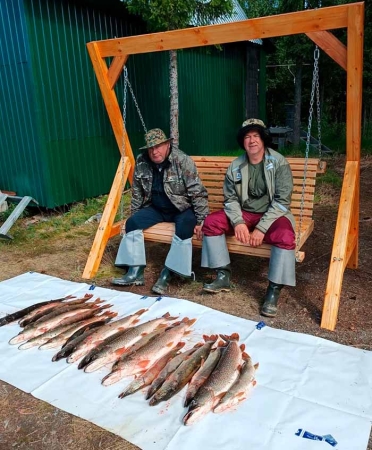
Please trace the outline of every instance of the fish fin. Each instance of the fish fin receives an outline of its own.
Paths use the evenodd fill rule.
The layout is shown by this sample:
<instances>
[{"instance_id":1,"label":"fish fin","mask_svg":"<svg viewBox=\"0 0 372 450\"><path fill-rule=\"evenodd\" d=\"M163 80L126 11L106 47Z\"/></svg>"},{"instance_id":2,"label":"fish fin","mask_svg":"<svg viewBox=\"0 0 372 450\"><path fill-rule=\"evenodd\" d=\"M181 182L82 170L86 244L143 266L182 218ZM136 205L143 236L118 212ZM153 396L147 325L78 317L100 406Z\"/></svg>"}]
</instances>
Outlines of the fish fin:
<instances>
[{"instance_id":1,"label":"fish fin","mask_svg":"<svg viewBox=\"0 0 372 450\"><path fill-rule=\"evenodd\" d=\"M189 319L187 322L188 325L191 326L198 320L195 318L193 319Z\"/></svg>"},{"instance_id":2,"label":"fish fin","mask_svg":"<svg viewBox=\"0 0 372 450\"><path fill-rule=\"evenodd\" d=\"M244 343L243 343L238 347L240 348L243 353L245 349L245 347L246 347Z\"/></svg>"},{"instance_id":3,"label":"fish fin","mask_svg":"<svg viewBox=\"0 0 372 450\"><path fill-rule=\"evenodd\" d=\"M161 324L160 324L154 329L156 330L161 329L165 329L169 328L169 324L163 323Z\"/></svg>"},{"instance_id":4,"label":"fish fin","mask_svg":"<svg viewBox=\"0 0 372 450\"><path fill-rule=\"evenodd\" d=\"M150 360L142 360L137 363L137 367L138 367L144 370L147 368L150 362Z\"/></svg>"},{"instance_id":5,"label":"fish fin","mask_svg":"<svg viewBox=\"0 0 372 450\"><path fill-rule=\"evenodd\" d=\"M175 348L176 349L178 350L184 347L185 346L185 342L182 342L182 341L178 343Z\"/></svg>"},{"instance_id":6,"label":"fish fin","mask_svg":"<svg viewBox=\"0 0 372 450\"><path fill-rule=\"evenodd\" d=\"M161 317L169 321L175 320L180 316L174 316L176 317L171 316L169 312L166 313L162 316Z\"/></svg>"},{"instance_id":7,"label":"fish fin","mask_svg":"<svg viewBox=\"0 0 372 450\"><path fill-rule=\"evenodd\" d=\"M173 348L174 346L174 341L167 343L166 346L167 347Z\"/></svg>"},{"instance_id":8,"label":"fish fin","mask_svg":"<svg viewBox=\"0 0 372 450\"><path fill-rule=\"evenodd\" d=\"M145 308L138 310L137 312L132 315L139 315L137 316L141 315L147 311L149 310Z\"/></svg>"},{"instance_id":9,"label":"fish fin","mask_svg":"<svg viewBox=\"0 0 372 450\"><path fill-rule=\"evenodd\" d=\"M192 332L192 330L188 330L183 333L185 335L190 335Z\"/></svg>"},{"instance_id":10,"label":"fish fin","mask_svg":"<svg viewBox=\"0 0 372 450\"><path fill-rule=\"evenodd\" d=\"M218 339L218 335L213 335L207 336L209 335L203 335L203 338L205 342L216 342Z\"/></svg>"},{"instance_id":11,"label":"fish fin","mask_svg":"<svg viewBox=\"0 0 372 450\"><path fill-rule=\"evenodd\" d=\"M125 347L118 349L114 352L115 355L119 357L123 355L126 351L127 352L128 349Z\"/></svg>"},{"instance_id":12,"label":"fish fin","mask_svg":"<svg viewBox=\"0 0 372 450\"><path fill-rule=\"evenodd\" d=\"M230 335L220 334L219 336L225 341L238 341L239 339L239 335L238 333L234 333Z\"/></svg>"},{"instance_id":13,"label":"fish fin","mask_svg":"<svg viewBox=\"0 0 372 450\"><path fill-rule=\"evenodd\" d=\"M247 361L249 359L249 355L245 352L243 350L242 355L242 357L244 361Z\"/></svg>"},{"instance_id":14,"label":"fish fin","mask_svg":"<svg viewBox=\"0 0 372 450\"><path fill-rule=\"evenodd\" d=\"M259 363L256 363L254 366L254 367L256 371L259 367Z\"/></svg>"},{"instance_id":15,"label":"fish fin","mask_svg":"<svg viewBox=\"0 0 372 450\"><path fill-rule=\"evenodd\" d=\"M256 380L253 380L252 383L253 386L256 386L257 382Z\"/></svg>"},{"instance_id":16,"label":"fish fin","mask_svg":"<svg viewBox=\"0 0 372 450\"><path fill-rule=\"evenodd\" d=\"M188 323L189 320L191 320L187 317L186 317L182 319L180 323Z\"/></svg>"},{"instance_id":17,"label":"fish fin","mask_svg":"<svg viewBox=\"0 0 372 450\"><path fill-rule=\"evenodd\" d=\"M201 342L197 342L199 343L195 344L193 348L197 349L198 348L202 347L204 344Z\"/></svg>"}]
</instances>

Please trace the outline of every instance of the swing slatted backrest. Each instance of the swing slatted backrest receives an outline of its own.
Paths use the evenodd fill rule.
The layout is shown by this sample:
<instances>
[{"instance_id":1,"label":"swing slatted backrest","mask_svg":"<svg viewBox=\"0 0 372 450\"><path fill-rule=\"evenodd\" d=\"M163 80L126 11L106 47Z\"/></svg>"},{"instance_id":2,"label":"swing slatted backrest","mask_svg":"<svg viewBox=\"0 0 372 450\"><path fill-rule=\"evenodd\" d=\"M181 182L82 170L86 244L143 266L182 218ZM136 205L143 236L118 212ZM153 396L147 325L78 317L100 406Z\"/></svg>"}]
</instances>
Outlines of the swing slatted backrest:
<instances>
[{"instance_id":1,"label":"swing slatted backrest","mask_svg":"<svg viewBox=\"0 0 372 450\"><path fill-rule=\"evenodd\" d=\"M292 170L294 186L291 205L291 210L296 220L296 234L298 235L300 222L301 224L301 230L298 250L302 247L313 230L314 226L313 214L316 176L318 172L324 172L324 166L321 171L319 168L319 159L315 158L309 158L306 165L306 158L287 158ZM208 192L208 199L210 211L212 212L223 208L223 184L227 168L231 162L235 157L212 156L208 157L204 156L192 156L195 162L199 172L200 177ZM245 245L236 240L234 236L227 236L227 242L228 248L231 253L235 253L265 257L270 257L270 245L264 244L259 247L255 248ZM160 223L144 231L145 240L156 242L170 243L174 234L174 223ZM194 237L193 244L196 247L201 247L201 242ZM298 251L298 258L300 262L304 259L304 252ZM304 197L302 199L304 179L305 181ZM306 177L304 176L306 166Z\"/></svg>"}]
</instances>

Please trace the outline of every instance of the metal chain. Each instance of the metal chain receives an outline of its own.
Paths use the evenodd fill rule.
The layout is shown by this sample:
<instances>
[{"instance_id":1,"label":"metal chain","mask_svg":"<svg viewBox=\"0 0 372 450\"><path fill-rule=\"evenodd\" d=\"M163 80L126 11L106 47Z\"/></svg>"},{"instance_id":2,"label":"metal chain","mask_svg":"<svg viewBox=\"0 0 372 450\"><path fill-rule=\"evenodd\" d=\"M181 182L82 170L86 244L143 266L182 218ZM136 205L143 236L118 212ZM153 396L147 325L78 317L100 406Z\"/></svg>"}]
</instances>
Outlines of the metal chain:
<instances>
[{"instance_id":1,"label":"metal chain","mask_svg":"<svg viewBox=\"0 0 372 450\"><path fill-rule=\"evenodd\" d=\"M301 238L301 232L302 228L305 198L306 183L309 152L310 148L312 119L313 111L315 90L317 93L317 103L318 125L318 133L320 128L320 114L319 91L319 57L320 53L317 45L314 52L314 64L312 86L310 101L309 115L308 120L308 125L306 143L305 159L304 168L304 173L302 185L302 189L299 220L299 229L297 234L296 245L296 259L298 263L300 261L299 256L299 246Z\"/></svg>"},{"instance_id":2,"label":"metal chain","mask_svg":"<svg viewBox=\"0 0 372 450\"><path fill-rule=\"evenodd\" d=\"M319 159L323 158L322 157L322 153L321 132L321 118L320 99L319 78L319 50L317 47L315 51L318 50L317 56L315 59L315 52L314 55L315 63L317 68L316 87L317 110L317 114L318 134L318 147Z\"/></svg>"},{"instance_id":3,"label":"metal chain","mask_svg":"<svg viewBox=\"0 0 372 450\"><path fill-rule=\"evenodd\" d=\"M124 71L124 76L123 99L122 115L123 125L122 145L121 166L121 175L122 179L121 180L123 186L121 195L120 204L120 222L122 223L124 220L124 188L125 190L124 181L124 156L126 155L125 138L126 113L127 95L128 78L127 73L127 69L125 66ZM121 225L120 234L121 238L124 234L124 227Z\"/></svg>"},{"instance_id":4,"label":"metal chain","mask_svg":"<svg viewBox=\"0 0 372 450\"><path fill-rule=\"evenodd\" d=\"M128 78L127 70L125 67L125 72L124 74L126 82L128 86L134 103L141 122L142 126L146 135L147 132L147 129L142 115L135 96L132 86Z\"/></svg>"}]
</instances>

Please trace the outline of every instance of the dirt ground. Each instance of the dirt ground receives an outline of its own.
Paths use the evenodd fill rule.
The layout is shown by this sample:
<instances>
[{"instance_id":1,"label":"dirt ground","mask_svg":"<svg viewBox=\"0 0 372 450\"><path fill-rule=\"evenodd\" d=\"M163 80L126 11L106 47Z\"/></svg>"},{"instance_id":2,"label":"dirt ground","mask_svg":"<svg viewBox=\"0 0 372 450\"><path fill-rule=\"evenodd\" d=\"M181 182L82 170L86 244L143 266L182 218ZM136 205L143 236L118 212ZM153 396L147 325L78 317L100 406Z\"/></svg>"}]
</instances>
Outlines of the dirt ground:
<instances>
[{"instance_id":1,"label":"dirt ground","mask_svg":"<svg viewBox=\"0 0 372 450\"><path fill-rule=\"evenodd\" d=\"M281 296L278 314L275 319L265 319L269 326L286 330L314 335L346 345L367 350L372 350L372 313L370 299L372 288L372 192L372 158L363 158L361 170L361 184L359 266L357 270L345 270L342 293L336 330L332 332L320 328L320 323L337 213L340 189L321 184L317 189L319 200L315 207L315 229L305 246L306 256L305 261L297 266L297 288L285 288ZM16 449L35 450L39 449L92 450L101 449L122 450L138 448L120 438L92 424L53 407L5 383L0 382L0 446L1 450ZM210 279L210 272L200 268L200 251L196 250L193 264L197 279L192 282L174 278L168 296L184 298L227 313L255 321L263 320L259 314L260 300L265 292L268 260L231 254L233 273L232 280L235 288L229 293L213 295L202 293L202 283ZM32 248L19 250L16 245L2 246L0 252L0 281L30 271L34 271L75 281L82 281L81 276L94 235L97 224L87 224L89 232L75 240L59 238L49 240L42 253ZM146 243L148 264L145 273L147 285L128 289L135 293L148 295L166 257L168 246ZM114 237L108 245L95 284L112 288L109 279L121 273L112 266L120 239ZM342 176L344 168L344 158L337 158L328 160L328 167ZM372 438L367 449L372 450Z\"/></svg>"}]
</instances>

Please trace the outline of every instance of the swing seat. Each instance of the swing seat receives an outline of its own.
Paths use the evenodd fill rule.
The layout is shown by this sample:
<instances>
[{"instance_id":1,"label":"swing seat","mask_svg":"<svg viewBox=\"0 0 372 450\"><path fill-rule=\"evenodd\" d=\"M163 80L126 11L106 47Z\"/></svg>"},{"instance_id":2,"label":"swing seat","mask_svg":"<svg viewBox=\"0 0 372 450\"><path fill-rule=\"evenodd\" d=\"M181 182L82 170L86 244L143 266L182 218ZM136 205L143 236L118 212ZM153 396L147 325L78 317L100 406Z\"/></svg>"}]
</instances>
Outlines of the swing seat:
<instances>
[{"instance_id":1,"label":"swing seat","mask_svg":"<svg viewBox=\"0 0 372 450\"><path fill-rule=\"evenodd\" d=\"M294 186L291 204L291 210L296 220L296 243L297 237L300 231L300 238L297 250L297 261L302 262L306 254L300 250L314 229L313 210L314 206L315 186L317 173L324 173L325 169L325 163L317 158L309 158L306 165L306 158L287 158L292 170ZM213 156L192 156L197 166L200 177L208 192L208 200L210 212L212 212L223 208L223 185L226 171L229 165L235 157ZM263 257L270 257L271 245L265 243L260 246L255 248L240 242L233 236L226 236L229 252L233 253ZM175 232L175 228L173 223L161 223L144 230L144 234L145 240L170 244ZM199 249L202 245L202 241L197 240L195 234L193 240L193 245ZM305 178L305 191L303 204L301 209L303 186ZM306 178L305 175L305 166L306 168ZM301 222L301 231L299 228Z\"/></svg>"}]
</instances>

